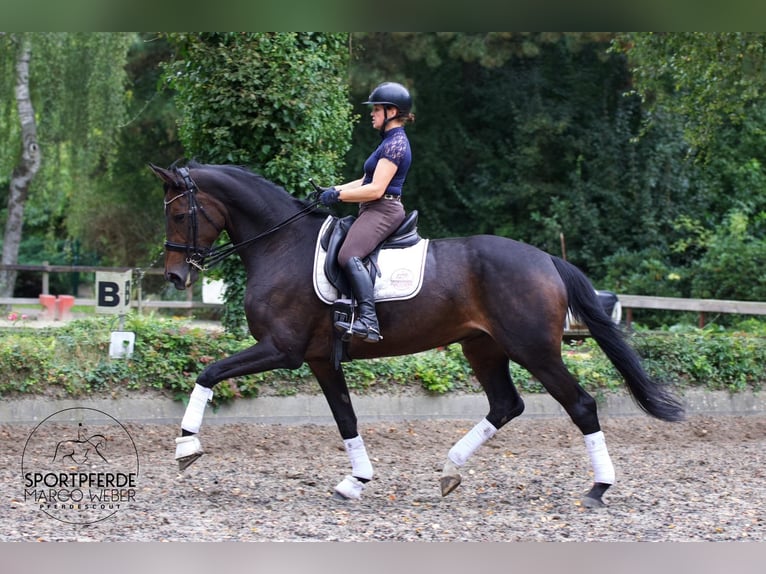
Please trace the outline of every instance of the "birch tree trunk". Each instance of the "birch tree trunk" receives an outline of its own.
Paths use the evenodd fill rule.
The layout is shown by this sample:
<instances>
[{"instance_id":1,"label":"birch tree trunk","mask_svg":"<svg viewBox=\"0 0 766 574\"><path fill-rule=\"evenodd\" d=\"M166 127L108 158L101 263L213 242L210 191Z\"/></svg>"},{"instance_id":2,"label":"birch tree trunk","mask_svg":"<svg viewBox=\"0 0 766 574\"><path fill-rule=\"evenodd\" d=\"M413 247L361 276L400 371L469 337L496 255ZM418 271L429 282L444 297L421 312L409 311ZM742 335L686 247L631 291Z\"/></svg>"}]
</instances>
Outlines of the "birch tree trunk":
<instances>
[{"instance_id":1,"label":"birch tree trunk","mask_svg":"<svg viewBox=\"0 0 766 574\"><path fill-rule=\"evenodd\" d=\"M37 138L35 118L29 88L29 71L31 55L31 47L28 39L21 36L21 44L16 65L16 81L15 94L21 128L22 142L22 151L19 163L14 169L11 177L8 204L8 213L3 242L2 265L13 265L18 263L18 256L22 235L24 209L31 183L40 167L41 159ZM12 298L17 274L16 270L0 270L0 296Z\"/></svg>"}]
</instances>

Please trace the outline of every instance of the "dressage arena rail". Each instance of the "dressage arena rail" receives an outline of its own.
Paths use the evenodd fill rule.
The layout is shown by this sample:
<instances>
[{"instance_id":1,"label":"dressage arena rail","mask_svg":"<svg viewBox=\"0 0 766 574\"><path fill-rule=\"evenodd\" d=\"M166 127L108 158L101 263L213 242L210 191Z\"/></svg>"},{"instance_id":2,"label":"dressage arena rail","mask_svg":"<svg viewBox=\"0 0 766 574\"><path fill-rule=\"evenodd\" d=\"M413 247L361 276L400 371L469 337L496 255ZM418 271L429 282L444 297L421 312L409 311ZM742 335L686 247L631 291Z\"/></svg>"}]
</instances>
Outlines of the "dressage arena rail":
<instances>
[{"instance_id":1,"label":"dressage arena rail","mask_svg":"<svg viewBox=\"0 0 766 574\"><path fill-rule=\"evenodd\" d=\"M191 289L185 293L186 300L168 300L146 299L140 282L143 275L163 275L164 270L160 268L153 268L139 269L127 267L111 267L68 265L30 265L16 264L14 265L0 265L0 271L10 270L36 272L41 274L40 294L45 295L49 294L50 273L69 273L122 272L133 271L134 277L138 276L138 281L134 281L134 294L129 304L131 308L136 308L140 312L145 308L156 309L160 308L177 309L221 308L222 304L208 303L193 299ZM23 297L0 297L0 305L33 305L40 304L39 298ZM76 297L75 305L82 307L97 307L97 299Z\"/></svg>"},{"instance_id":2,"label":"dressage arena rail","mask_svg":"<svg viewBox=\"0 0 766 574\"><path fill-rule=\"evenodd\" d=\"M624 313L626 326L630 327L633 321L633 309L645 309L690 312L699 313L699 327L704 326L705 313L716 313L754 315L766 315L766 302L665 297L623 294L619 294L618 299ZM108 272L122 272L131 271L130 267L109 267L66 265L0 265L0 270L28 271L41 273L41 294L49 294L49 273ZM186 300L164 301L144 298L139 281L136 291L136 296L129 304L140 311L144 308L173 308L178 309L217 308L223 305L216 303L207 303L191 298L192 291L188 291ZM27 305L38 304L39 300L35 298L0 297L0 305ZM164 270L157 268L133 269L134 274L161 275ZM89 298L76 298L76 306L96 307L96 300Z\"/></svg>"},{"instance_id":3,"label":"dressage arena rail","mask_svg":"<svg viewBox=\"0 0 766 574\"><path fill-rule=\"evenodd\" d=\"M623 308L626 312L626 322L627 326L631 325L633 318L632 310L637 308L661 310L697 312L699 316L698 326L704 327L705 313L716 313L754 315L766 315L766 302L759 302L732 300L700 299L692 299L619 294L618 298Z\"/></svg>"}]
</instances>

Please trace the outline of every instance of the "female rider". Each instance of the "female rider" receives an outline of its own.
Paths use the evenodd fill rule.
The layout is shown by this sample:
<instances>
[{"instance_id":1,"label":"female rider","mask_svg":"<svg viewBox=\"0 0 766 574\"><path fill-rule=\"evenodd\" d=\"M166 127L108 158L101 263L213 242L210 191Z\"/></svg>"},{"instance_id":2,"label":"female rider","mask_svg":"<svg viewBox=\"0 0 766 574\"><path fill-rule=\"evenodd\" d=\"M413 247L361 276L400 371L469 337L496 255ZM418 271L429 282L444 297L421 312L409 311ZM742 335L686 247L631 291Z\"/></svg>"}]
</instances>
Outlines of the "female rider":
<instances>
[{"instance_id":1,"label":"female rider","mask_svg":"<svg viewBox=\"0 0 766 574\"><path fill-rule=\"evenodd\" d=\"M375 309L372 278L362 261L368 255L401 224L405 216L405 211L401 202L402 188L412 161L410 145L404 127L407 122L415 121L412 112L412 99L407 89L399 83L386 82L377 86L364 103L372 105L371 115L372 127L380 131L382 141L364 163L364 175L357 180L324 189L319 199L323 205L331 205L339 201L359 203L359 215L349 230L339 252L338 260L347 277L358 305L358 313L352 325L343 321L335 322L335 328L343 333L350 329L353 334L367 342L377 342L382 338Z\"/></svg>"}]
</instances>

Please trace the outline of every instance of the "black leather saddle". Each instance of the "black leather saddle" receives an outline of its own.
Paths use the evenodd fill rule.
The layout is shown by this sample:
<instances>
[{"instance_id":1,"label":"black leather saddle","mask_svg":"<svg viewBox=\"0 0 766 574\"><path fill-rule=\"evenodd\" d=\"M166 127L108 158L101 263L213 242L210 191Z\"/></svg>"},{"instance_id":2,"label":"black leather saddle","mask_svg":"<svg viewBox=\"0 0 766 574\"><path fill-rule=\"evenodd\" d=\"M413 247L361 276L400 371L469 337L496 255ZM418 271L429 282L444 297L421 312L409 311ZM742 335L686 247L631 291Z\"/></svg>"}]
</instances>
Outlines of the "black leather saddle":
<instances>
[{"instance_id":1,"label":"black leather saddle","mask_svg":"<svg viewBox=\"0 0 766 574\"><path fill-rule=\"evenodd\" d=\"M356 216L348 216L341 218L334 218L327 230L320 239L320 245L326 252L324 270L328 280L341 294L350 295L351 289L337 260L338 253L349 229L355 220ZM378 255L381 249L392 249L409 247L414 245L421 240L417 229L418 211L413 209L405 218L399 228L380 244L376 248L364 261L370 269L370 274L374 284L379 273L377 265Z\"/></svg>"}]
</instances>

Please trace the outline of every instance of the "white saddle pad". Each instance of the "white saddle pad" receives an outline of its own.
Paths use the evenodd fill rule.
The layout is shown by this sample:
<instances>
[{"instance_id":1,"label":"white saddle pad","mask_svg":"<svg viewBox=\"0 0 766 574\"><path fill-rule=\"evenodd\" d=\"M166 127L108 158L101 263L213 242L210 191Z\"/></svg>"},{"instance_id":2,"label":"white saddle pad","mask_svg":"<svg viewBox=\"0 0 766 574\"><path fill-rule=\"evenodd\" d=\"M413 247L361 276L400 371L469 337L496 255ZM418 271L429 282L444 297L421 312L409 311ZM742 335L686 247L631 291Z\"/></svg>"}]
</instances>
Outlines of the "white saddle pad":
<instances>
[{"instance_id":1,"label":"white saddle pad","mask_svg":"<svg viewBox=\"0 0 766 574\"><path fill-rule=\"evenodd\" d=\"M412 246L404 248L386 249L381 250L378 259L378 265L381 275L376 279L374 293L376 301L387 301L404 300L416 297L422 286L429 239L422 239ZM329 216L321 228L316 243L313 278L315 291L318 297L327 304L331 304L341 296L338 290L330 283L325 274L324 269L327 252L321 245L321 239L332 222L333 217Z\"/></svg>"}]
</instances>

